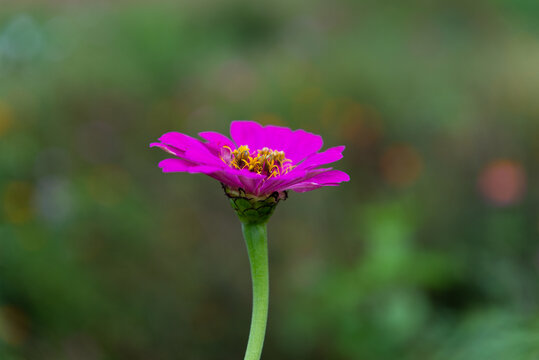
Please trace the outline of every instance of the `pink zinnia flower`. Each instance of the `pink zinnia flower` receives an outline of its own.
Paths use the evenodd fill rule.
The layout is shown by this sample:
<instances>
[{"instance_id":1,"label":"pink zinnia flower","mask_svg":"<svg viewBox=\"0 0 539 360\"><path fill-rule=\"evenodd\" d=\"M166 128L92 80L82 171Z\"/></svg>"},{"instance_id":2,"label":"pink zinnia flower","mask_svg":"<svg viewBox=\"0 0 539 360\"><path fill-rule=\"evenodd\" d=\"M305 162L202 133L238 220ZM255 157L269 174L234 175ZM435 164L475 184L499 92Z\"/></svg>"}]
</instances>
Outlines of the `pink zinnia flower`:
<instances>
[{"instance_id":1,"label":"pink zinnia flower","mask_svg":"<svg viewBox=\"0 0 539 360\"><path fill-rule=\"evenodd\" d=\"M279 201L286 198L288 189L298 192L310 191L325 186L334 186L344 181L349 181L349 176L345 172L321 167L341 159L344 146L330 148L323 152L318 152L323 144L322 137L302 130L292 130L288 128L269 125L264 127L253 121L233 121L230 128L231 139L217 132L203 132L199 134L205 142L177 132L170 132L163 135L158 142L150 145L162 148L175 157L160 162L159 166L166 172L178 172L203 173L221 182L228 197L242 224L242 230L248 251L251 268L253 287L253 305L251 326L245 360L260 360L266 328L269 290L267 238L267 223Z\"/></svg>"},{"instance_id":2,"label":"pink zinnia flower","mask_svg":"<svg viewBox=\"0 0 539 360\"><path fill-rule=\"evenodd\" d=\"M231 139L217 132L203 132L198 134L205 142L178 132L169 132L160 137L159 141L150 145L160 147L175 157L163 160L158 164L165 173L174 172L203 173L221 182L226 190L239 191L254 197L263 198L275 193L280 194L288 190L299 192L309 191L325 186L335 186L350 179L345 172L322 166L342 159L343 146L332 147L322 152L317 152L322 148L323 142L322 137L302 130L292 130L288 128L270 125L264 126L252 121L232 121L230 128Z\"/></svg>"}]
</instances>

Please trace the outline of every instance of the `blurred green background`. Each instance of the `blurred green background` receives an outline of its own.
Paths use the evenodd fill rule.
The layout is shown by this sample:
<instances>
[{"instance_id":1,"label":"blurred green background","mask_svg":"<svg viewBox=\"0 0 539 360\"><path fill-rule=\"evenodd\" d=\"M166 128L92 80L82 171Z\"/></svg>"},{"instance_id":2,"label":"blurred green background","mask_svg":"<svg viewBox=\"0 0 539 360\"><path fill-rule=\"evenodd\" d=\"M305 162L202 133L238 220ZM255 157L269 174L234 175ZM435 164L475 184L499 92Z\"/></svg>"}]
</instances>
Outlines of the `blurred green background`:
<instances>
[{"instance_id":1,"label":"blurred green background","mask_svg":"<svg viewBox=\"0 0 539 360\"><path fill-rule=\"evenodd\" d=\"M335 166L349 173L353 179L339 187L292 195L278 209L269 224L271 288L271 307L264 359L359 360L539 360L539 220L538 203L539 123L539 2L530 0L424 1L260 1L130 1L3 1L0 10L0 360L188 359L242 359L249 327L251 299L248 261L238 222L217 182L201 175L162 174L156 164L167 155L147 146L165 132L174 130L190 134L211 130L227 133L230 120L245 119L303 129L324 135L326 147L346 144L345 158Z\"/></svg>"}]
</instances>

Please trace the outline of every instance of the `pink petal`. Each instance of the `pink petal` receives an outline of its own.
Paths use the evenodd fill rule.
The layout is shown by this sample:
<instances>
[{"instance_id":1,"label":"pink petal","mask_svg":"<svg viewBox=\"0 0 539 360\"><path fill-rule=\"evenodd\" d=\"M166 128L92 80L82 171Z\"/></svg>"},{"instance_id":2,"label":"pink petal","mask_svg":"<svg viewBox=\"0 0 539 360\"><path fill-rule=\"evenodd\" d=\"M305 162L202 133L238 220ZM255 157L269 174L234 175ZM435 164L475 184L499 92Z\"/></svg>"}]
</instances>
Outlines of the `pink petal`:
<instances>
[{"instance_id":1,"label":"pink petal","mask_svg":"<svg viewBox=\"0 0 539 360\"><path fill-rule=\"evenodd\" d=\"M248 145L251 150L256 150L267 147L273 150L284 151L286 155L293 163L297 163L306 157L316 152L322 147L323 143L322 137L305 131L300 129L293 131L289 128L269 125L264 127L257 123L252 121L232 121L230 129L231 135L237 146Z\"/></svg>"},{"instance_id":2,"label":"pink petal","mask_svg":"<svg viewBox=\"0 0 539 360\"><path fill-rule=\"evenodd\" d=\"M259 190L260 185L263 183L264 179L258 179L241 176L237 176L242 184L242 188L244 189L246 193L252 194L257 196L260 195Z\"/></svg>"},{"instance_id":3,"label":"pink petal","mask_svg":"<svg viewBox=\"0 0 539 360\"><path fill-rule=\"evenodd\" d=\"M203 146L200 140L191 137L181 133L177 132L169 132L162 135L159 139L159 141L167 145L174 146L174 147L184 151L194 146Z\"/></svg>"},{"instance_id":4,"label":"pink petal","mask_svg":"<svg viewBox=\"0 0 539 360\"><path fill-rule=\"evenodd\" d=\"M332 168L324 168L320 169L313 169L309 170L295 169L291 172L281 177L276 178L275 182L269 185L269 187L263 189L265 193L269 192L278 191L282 191L290 189L293 186L303 182L307 182L311 179L321 174L329 172L333 170Z\"/></svg>"},{"instance_id":5,"label":"pink petal","mask_svg":"<svg viewBox=\"0 0 539 360\"><path fill-rule=\"evenodd\" d=\"M292 160L292 163L296 164L308 156L313 154L320 150L323 145L323 141L321 136L310 133L300 129L293 131L288 128L269 125L264 128L265 136L265 146L266 146L274 150L284 151L287 158Z\"/></svg>"},{"instance_id":6,"label":"pink petal","mask_svg":"<svg viewBox=\"0 0 539 360\"><path fill-rule=\"evenodd\" d=\"M220 149L224 147L225 146L229 147L233 151L236 147L232 141L232 140L225 136L219 133L215 132L202 132L198 135L209 142L205 145L212 147L210 148Z\"/></svg>"},{"instance_id":7,"label":"pink petal","mask_svg":"<svg viewBox=\"0 0 539 360\"><path fill-rule=\"evenodd\" d=\"M310 156L298 165L298 168L303 169L309 169L313 168L330 163L335 162L343 158L342 152L343 152L346 146L339 146L333 147L328 149L323 152L314 154Z\"/></svg>"},{"instance_id":8,"label":"pink petal","mask_svg":"<svg viewBox=\"0 0 539 360\"><path fill-rule=\"evenodd\" d=\"M260 192L265 194L286 189L286 185L292 182L294 183L300 180L304 179L307 174L307 171L294 169L290 172L281 176L271 178L266 180L260 189Z\"/></svg>"},{"instance_id":9,"label":"pink petal","mask_svg":"<svg viewBox=\"0 0 539 360\"><path fill-rule=\"evenodd\" d=\"M193 163L182 159L176 158L172 158L174 159L166 159L159 162L159 166L165 173L176 172L187 172L189 168L190 168L197 165Z\"/></svg>"},{"instance_id":10,"label":"pink petal","mask_svg":"<svg viewBox=\"0 0 539 360\"><path fill-rule=\"evenodd\" d=\"M349 181L350 179L349 175L341 171L337 170L331 170L317 175L305 181L300 182L294 185L292 185L287 189L293 190L297 192L303 192L313 190L325 186L335 186L342 182Z\"/></svg>"},{"instance_id":11,"label":"pink petal","mask_svg":"<svg viewBox=\"0 0 539 360\"><path fill-rule=\"evenodd\" d=\"M187 160L197 162L202 165L203 164L215 166L220 167L226 166L222 159L215 153L210 152L210 150L203 146L202 148L195 147L187 149L182 157L183 157Z\"/></svg>"},{"instance_id":12,"label":"pink petal","mask_svg":"<svg viewBox=\"0 0 539 360\"><path fill-rule=\"evenodd\" d=\"M163 172L168 173L176 172L199 173L205 174L219 181L227 186L235 188L245 187L245 181L246 177L240 181L240 176L228 170L234 170L226 168L224 169L211 166L203 166L181 159L176 158L172 159L167 159L160 161L159 166Z\"/></svg>"},{"instance_id":13,"label":"pink petal","mask_svg":"<svg viewBox=\"0 0 539 360\"><path fill-rule=\"evenodd\" d=\"M184 151L169 145L167 145L160 143L152 143L151 142L150 147L158 147L173 155L177 156L181 156L186 152Z\"/></svg>"},{"instance_id":14,"label":"pink petal","mask_svg":"<svg viewBox=\"0 0 539 360\"><path fill-rule=\"evenodd\" d=\"M159 143L154 143L150 146L157 146L162 148L170 153L190 161L204 165L221 166L223 163L216 153L213 153L199 140L177 132L168 132L161 136L159 139L163 145L156 145Z\"/></svg>"},{"instance_id":15,"label":"pink petal","mask_svg":"<svg viewBox=\"0 0 539 360\"><path fill-rule=\"evenodd\" d=\"M230 126L230 133L232 138L238 147L243 145L247 145L252 150L256 150L262 148L263 127L259 124L255 122L251 121L233 121Z\"/></svg>"},{"instance_id":16,"label":"pink petal","mask_svg":"<svg viewBox=\"0 0 539 360\"><path fill-rule=\"evenodd\" d=\"M226 172L228 171L221 170L223 171L219 171L208 174L211 177L215 179L229 187L234 188L238 188L242 187L242 184L237 175Z\"/></svg>"}]
</instances>

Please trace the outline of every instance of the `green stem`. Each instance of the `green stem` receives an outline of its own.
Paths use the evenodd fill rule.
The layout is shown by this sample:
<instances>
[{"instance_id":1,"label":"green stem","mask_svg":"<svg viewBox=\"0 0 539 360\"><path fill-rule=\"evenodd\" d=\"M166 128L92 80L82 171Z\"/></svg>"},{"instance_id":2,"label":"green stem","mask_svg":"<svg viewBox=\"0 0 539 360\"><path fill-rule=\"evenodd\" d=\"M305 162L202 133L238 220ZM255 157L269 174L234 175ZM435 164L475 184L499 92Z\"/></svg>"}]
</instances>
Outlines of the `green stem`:
<instances>
[{"instance_id":1,"label":"green stem","mask_svg":"<svg viewBox=\"0 0 539 360\"><path fill-rule=\"evenodd\" d=\"M242 229L248 252L251 267L251 271L253 291L253 302L251 326L247 348L244 360L259 360L261 356L266 329L268 311L269 295L269 283L267 233L266 223L262 224L242 223Z\"/></svg>"}]
</instances>

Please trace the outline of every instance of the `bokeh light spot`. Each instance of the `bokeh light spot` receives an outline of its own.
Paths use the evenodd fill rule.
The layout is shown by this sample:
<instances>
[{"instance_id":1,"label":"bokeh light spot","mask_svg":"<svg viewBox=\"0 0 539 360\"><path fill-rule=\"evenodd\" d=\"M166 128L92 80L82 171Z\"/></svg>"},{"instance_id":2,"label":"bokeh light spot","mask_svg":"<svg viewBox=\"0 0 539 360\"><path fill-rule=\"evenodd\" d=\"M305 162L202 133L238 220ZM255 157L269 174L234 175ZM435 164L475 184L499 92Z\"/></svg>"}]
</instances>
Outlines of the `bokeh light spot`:
<instances>
[{"instance_id":1,"label":"bokeh light spot","mask_svg":"<svg viewBox=\"0 0 539 360\"><path fill-rule=\"evenodd\" d=\"M13 123L13 116L11 108L9 107L7 103L0 101L0 136L1 136L6 133Z\"/></svg>"},{"instance_id":2,"label":"bokeh light spot","mask_svg":"<svg viewBox=\"0 0 539 360\"><path fill-rule=\"evenodd\" d=\"M486 165L482 170L479 176L479 189L485 199L494 205L501 206L508 206L516 203L521 199L525 192L526 186L526 177L525 172L521 164L513 160L505 159L498 159Z\"/></svg>"},{"instance_id":3,"label":"bokeh light spot","mask_svg":"<svg viewBox=\"0 0 539 360\"><path fill-rule=\"evenodd\" d=\"M14 16L5 27L0 35L0 58L5 58L14 61L19 61L30 60L38 55L42 51L45 46L45 41L42 30L35 21L33 17L23 13Z\"/></svg>"},{"instance_id":4,"label":"bokeh light spot","mask_svg":"<svg viewBox=\"0 0 539 360\"><path fill-rule=\"evenodd\" d=\"M65 178L54 176L42 177L37 184L35 192L34 201L37 216L50 224L61 224L67 219L73 208L73 198L71 192L69 181Z\"/></svg>"},{"instance_id":5,"label":"bokeh light spot","mask_svg":"<svg viewBox=\"0 0 539 360\"><path fill-rule=\"evenodd\" d=\"M346 108L343 116L346 120L341 129L343 138L357 145L359 148L366 149L371 147L381 139L383 135L383 123L376 111L368 107L353 103Z\"/></svg>"},{"instance_id":6,"label":"bokeh light spot","mask_svg":"<svg viewBox=\"0 0 539 360\"><path fill-rule=\"evenodd\" d=\"M12 346L19 346L23 344L28 336L29 321L26 315L20 310L13 306L5 305L0 307L0 340Z\"/></svg>"},{"instance_id":7,"label":"bokeh light spot","mask_svg":"<svg viewBox=\"0 0 539 360\"><path fill-rule=\"evenodd\" d=\"M33 215L33 210L31 205L31 201L33 196L33 188L29 183L23 182L13 182L8 184L7 184L4 190L3 203L3 209L7 220L12 223L17 224L21 224L25 223L31 219Z\"/></svg>"},{"instance_id":8,"label":"bokeh light spot","mask_svg":"<svg viewBox=\"0 0 539 360\"><path fill-rule=\"evenodd\" d=\"M403 144L389 146L383 153L380 160L381 173L385 181L392 186L402 188L412 185L421 175L423 168L423 160L417 151L409 145Z\"/></svg>"}]
</instances>

